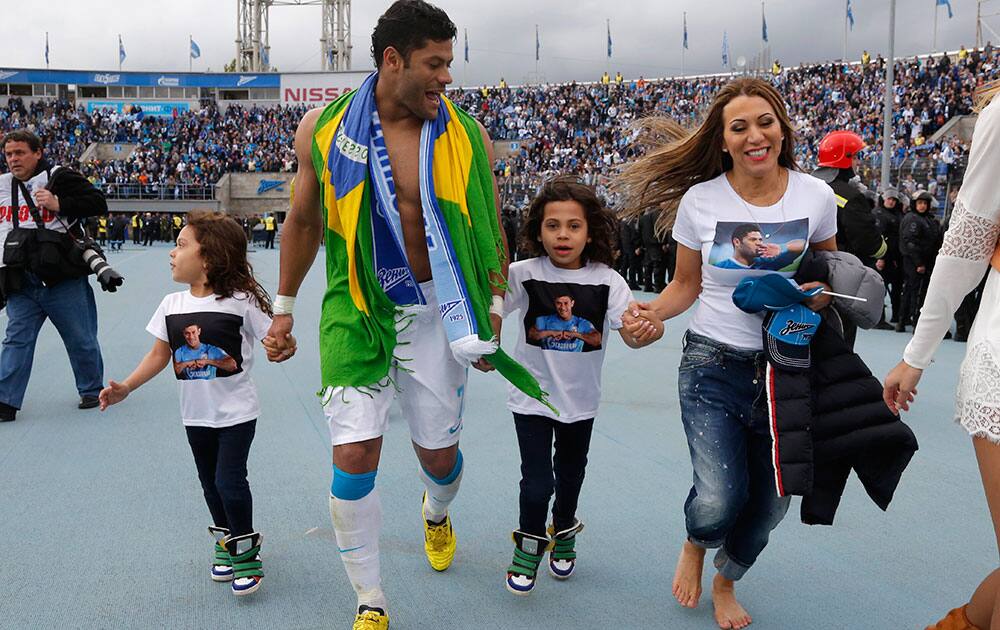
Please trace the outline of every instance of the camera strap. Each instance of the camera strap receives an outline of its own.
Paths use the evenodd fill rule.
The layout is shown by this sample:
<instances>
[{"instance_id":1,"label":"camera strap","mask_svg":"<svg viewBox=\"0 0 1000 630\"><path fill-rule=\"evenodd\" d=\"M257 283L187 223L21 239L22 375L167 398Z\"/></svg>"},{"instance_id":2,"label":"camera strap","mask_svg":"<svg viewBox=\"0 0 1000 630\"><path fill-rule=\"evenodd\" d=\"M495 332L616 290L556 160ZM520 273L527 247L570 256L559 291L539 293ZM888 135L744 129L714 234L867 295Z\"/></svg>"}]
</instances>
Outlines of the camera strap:
<instances>
[{"instance_id":1,"label":"camera strap","mask_svg":"<svg viewBox=\"0 0 1000 630\"><path fill-rule=\"evenodd\" d=\"M12 176L11 180L12 184L11 195L12 219L14 228L18 228L19 224L18 215L20 214L18 198L18 190L20 189L24 197L30 213L36 225L40 229L45 229L44 223L38 210L28 190L23 182Z\"/></svg>"},{"instance_id":2,"label":"camera strap","mask_svg":"<svg viewBox=\"0 0 1000 630\"><path fill-rule=\"evenodd\" d=\"M11 204L12 210L12 220L14 228L19 227L18 215L19 215L18 190L19 188L24 197L30 213L38 229L47 229L39 211L33 199L24 182L21 181L12 176ZM79 222L71 222L68 226L59 218L59 223L63 225L68 236L75 239L72 229ZM47 180L51 178L51 169L46 169Z\"/></svg>"}]
</instances>

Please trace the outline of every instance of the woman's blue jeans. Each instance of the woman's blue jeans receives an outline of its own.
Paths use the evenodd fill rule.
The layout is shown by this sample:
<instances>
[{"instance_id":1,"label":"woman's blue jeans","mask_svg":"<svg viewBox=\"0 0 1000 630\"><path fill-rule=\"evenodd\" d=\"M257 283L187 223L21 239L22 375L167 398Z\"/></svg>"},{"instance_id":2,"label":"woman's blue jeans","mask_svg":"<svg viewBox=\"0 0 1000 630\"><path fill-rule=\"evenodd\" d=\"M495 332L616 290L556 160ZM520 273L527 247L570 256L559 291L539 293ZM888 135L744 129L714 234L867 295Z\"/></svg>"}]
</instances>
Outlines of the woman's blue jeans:
<instances>
[{"instance_id":1,"label":"woman's blue jeans","mask_svg":"<svg viewBox=\"0 0 1000 630\"><path fill-rule=\"evenodd\" d=\"M767 543L771 532L786 515L791 497L779 497L775 488L764 374L765 363L762 352L735 348L689 331L686 335L679 373L679 391L681 414L693 466L693 485L684 506L688 538L693 544L706 548L718 548L714 563L720 574L730 580L739 580L753 564Z\"/></svg>"}]
</instances>

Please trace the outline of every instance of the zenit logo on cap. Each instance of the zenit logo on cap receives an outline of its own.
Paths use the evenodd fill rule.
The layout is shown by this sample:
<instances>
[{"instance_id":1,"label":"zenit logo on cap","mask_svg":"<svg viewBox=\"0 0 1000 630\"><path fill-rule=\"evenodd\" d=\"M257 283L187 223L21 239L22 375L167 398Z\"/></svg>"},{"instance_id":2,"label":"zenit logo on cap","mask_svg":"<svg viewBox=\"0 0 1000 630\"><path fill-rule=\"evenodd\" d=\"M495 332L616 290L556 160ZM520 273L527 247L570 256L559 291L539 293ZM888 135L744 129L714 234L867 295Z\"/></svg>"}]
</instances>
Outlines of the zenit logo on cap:
<instances>
[{"instance_id":1,"label":"zenit logo on cap","mask_svg":"<svg viewBox=\"0 0 1000 630\"><path fill-rule=\"evenodd\" d=\"M811 363L809 345L822 320L821 316L802 304L795 304L779 311L771 311L765 316L763 339L764 351L769 361L777 368L798 371L809 369Z\"/></svg>"}]
</instances>

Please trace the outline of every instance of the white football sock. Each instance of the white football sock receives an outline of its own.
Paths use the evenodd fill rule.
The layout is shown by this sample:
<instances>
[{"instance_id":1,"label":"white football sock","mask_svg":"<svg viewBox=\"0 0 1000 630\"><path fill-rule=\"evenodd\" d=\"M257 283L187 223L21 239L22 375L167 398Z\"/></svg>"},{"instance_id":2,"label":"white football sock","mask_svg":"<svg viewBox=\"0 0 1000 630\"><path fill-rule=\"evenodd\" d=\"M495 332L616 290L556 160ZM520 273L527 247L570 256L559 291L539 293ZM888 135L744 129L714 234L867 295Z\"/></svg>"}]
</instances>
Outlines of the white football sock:
<instances>
[{"instance_id":1,"label":"white football sock","mask_svg":"<svg viewBox=\"0 0 1000 630\"><path fill-rule=\"evenodd\" d=\"M442 484L440 480L432 478L422 466L418 466L420 477L426 488L426 498L423 508L423 518L428 521L439 522L445 518L448 512L448 507L457 495L464 470L464 464L461 451L457 452L455 469L446 478L447 483Z\"/></svg>"},{"instance_id":2,"label":"white football sock","mask_svg":"<svg viewBox=\"0 0 1000 630\"><path fill-rule=\"evenodd\" d=\"M387 601L381 586L379 551L379 538L382 525L382 508L377 490L373 490L369 494L359 500L345 500L330 496L330 511L338 549L346 571L358 598L358 604L387 610Z\"/></svg>"}]
</instances>

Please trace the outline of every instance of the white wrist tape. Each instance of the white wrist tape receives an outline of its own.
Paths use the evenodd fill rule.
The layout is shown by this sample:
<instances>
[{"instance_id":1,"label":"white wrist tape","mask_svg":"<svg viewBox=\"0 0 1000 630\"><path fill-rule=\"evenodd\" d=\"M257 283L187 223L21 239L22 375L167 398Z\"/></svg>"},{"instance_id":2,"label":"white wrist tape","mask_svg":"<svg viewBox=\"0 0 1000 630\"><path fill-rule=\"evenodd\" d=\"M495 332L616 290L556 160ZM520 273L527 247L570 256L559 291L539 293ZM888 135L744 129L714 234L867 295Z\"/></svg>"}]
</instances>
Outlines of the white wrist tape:
<instances>
[{"instance_id":1,"label":"white wrist tape","mask_svg":"<svg viewBox=\"0 0 1000 630\"><path fill-rule=\"evenodd\" d=\"M290 315L292 314L295 301L295 296L289 296L277 295L274 300L272 306L274 315Z\"/></svg>"},{"instance_id":2,"label":"white wrist tape","mask_svg":"<svg viewBox=\"0 0 1000 630\"><path fill-rule=\"evenodd\" d=\"M504 302L504 297L497 295L493 295L489 313L495 314L503 318Z\"/></svg>"}]
</instances>

